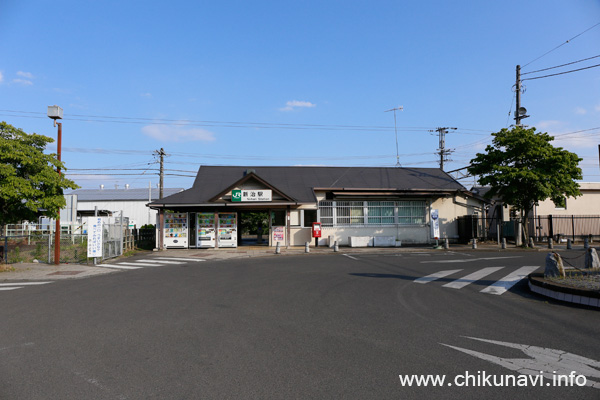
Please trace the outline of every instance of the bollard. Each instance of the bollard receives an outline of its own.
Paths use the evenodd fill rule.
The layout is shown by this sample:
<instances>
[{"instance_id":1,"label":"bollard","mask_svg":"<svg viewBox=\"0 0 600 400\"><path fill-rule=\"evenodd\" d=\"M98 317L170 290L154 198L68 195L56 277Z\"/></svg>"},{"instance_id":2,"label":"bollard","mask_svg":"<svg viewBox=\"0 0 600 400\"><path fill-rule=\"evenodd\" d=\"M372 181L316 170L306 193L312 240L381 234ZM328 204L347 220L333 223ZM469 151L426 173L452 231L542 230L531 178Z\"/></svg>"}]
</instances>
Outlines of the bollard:
<instances>
[{"instance_id":1,"label":"bollard","mask_svg":"<svg viewBox=\"0 0 600 400\"><path fill-rule=\"evenodd\" d=\"M444 240L444 249L449 249L449 240L450 239L446 238Z\"/></svg>"},{"instance_id":2,"label":"bollard","mask_svg":"<svg viewBox=\"0 0 600 400\"><path fill-rule=\"evenodd\" d=\"M572 241L569 237L569 239L567 239L567 249L570 250L572 249Z\"/></svg>"},{"instance_id":3,"label":"bollard","mask_svg":"<svg viewBox=\"0 0 600 400\"><path fill-rule=\"evenodd\" d=\"M477 249L477 239L473 238L472 241L472 247L473 249Z\"/></svg>"},{"instance_id":4,"label":"bollard","mask_svg":"<svg viewBox=\"0 0 600 400\"><path fill-rule=\"evenodd\" d=\"M501 249L506 249L506 238L502 238L501 245Z\"/></svg>"},{"instance_id":5,"label":"bollard","mask_svg":"<svg viewBox=\"0 0 600 400\"><path fill-rule=\"evenodd\" d=\"M339 250L338 242L336 240L334 243L333 249L334 247L334 252L338 252Z\"/></svg>"},{"instance_id":6,"label":"bollard","mask_svg":"<svg viewBox=\"0 0 600 400\"><path fill-rule=\"evenodd\" d=\"M552 238L548 238L548 249L553 249L553 240Z\"/></svg>"},{"instance_id":7,"label":"bollard","mask_svg":"<svg viewBox=\"0 0 600 400\"><path fill-rule=\"evenodd\" d=\"M586 249L586 250L590 247L588 238L585 238L584 241L584 249Z\"/></svg>"},{"instance_id":8,"label":"bollard","mask_svg":"<svg viewBox=\"0 0 600 400\"><path fill-rule=\"evenodd\" d=\"M305 253L309 253L310 251L309 246L309 242L305 242Z\"/></svg>"},{"instance_id":9,"label":"bollard","mask_svg":"<svg viewBox=\"0 0 600 400\"><path fill-rule=\"evenodd\" d=\"M277 242L275 252L275 254L280 254L281 251L280 246L280 242Z\"/></svg>"},{"instance_id":10,"label":"bollard","mask_svg":"<svg viewBox=\"0 0 600 400\"><path fill-rule=\"evenodd\" d=\"M529 247L531 248L535 248L535 246L533 238L529 238Z\"/></svg>"}]
</instances>

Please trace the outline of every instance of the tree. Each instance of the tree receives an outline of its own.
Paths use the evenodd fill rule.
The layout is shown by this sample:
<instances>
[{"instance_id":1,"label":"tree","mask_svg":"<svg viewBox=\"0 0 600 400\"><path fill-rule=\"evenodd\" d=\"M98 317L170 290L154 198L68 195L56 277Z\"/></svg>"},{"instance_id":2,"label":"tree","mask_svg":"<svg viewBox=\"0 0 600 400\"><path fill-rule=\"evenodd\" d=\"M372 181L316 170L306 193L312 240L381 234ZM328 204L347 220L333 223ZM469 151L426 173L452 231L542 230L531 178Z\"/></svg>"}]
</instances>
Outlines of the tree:
<instances>
[{"instance_id":1,"label":"tree","mask_svg":"<svg viewBox=\"0 0 600 400\"><path fill-rule=\"evenodd\" d=\"M478 153L475 158L471 160L471 165L468 169L469 173L475 176L479 176L479 184L492 187L486 196L491 197L497 195L505 202L513 206L521 215L525 238L528 238L528 217L533 208L534 204L549 198L558 206L564 206L566 197L576 197L580 195L579 185L575 180L582 179L582 172L578 165L581 160L577 155L561 148L552 146L551 142L554 138L546 133L536 133L534 128L515 127L510 130L505 129L493 134L493 140L492 145L487 145L485 154Z\"/></svg>"},{"instance_id":2,"label":"tree","mask_svg":"<svg viewBox=\"0 0 600 400\"><path fill-rule=\"evenodd\" d=\"M36 134L29 134L4 122L0 122L0 227L12 223L17 223L23 220L35 220L41 215L56 218L60 210L66 203L63 194L63 189L74 189L79 188L74 182L57 173L56 168L64 169L64 164L58 161L56 154L44 154L44 150L47 144L53 142L52 138Z\"/></svg>"}]
</instances>

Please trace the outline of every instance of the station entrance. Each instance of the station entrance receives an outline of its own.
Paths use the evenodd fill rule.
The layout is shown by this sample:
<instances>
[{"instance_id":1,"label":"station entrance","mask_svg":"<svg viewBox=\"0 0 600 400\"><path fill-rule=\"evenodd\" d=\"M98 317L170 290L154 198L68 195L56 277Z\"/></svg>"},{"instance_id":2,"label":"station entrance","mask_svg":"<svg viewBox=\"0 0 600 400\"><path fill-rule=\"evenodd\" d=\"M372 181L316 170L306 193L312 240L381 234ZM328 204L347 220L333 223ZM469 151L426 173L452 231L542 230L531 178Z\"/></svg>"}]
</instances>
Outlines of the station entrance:
<instances>
[{"instance_id":1,"label":"station entrance","mask_svg":"<svg viewBox=\"0 0 600 400\"><path fill-rule=\"evenodd\" d=\"M238 227L238 244L241 246L269 246L270 218L268 210L245 210L243 211L238 211L239 218Z\"/></svg>"}]
</instances>

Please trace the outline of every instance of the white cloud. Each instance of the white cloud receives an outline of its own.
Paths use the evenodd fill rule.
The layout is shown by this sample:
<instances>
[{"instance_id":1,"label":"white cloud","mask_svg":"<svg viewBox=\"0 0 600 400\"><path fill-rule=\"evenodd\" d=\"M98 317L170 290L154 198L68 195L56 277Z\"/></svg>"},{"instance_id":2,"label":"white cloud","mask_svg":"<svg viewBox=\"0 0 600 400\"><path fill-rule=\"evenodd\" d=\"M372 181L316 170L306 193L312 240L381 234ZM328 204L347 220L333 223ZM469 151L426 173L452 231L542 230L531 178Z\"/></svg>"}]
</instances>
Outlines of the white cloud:
<instances>
[{"instance_id":1,"label":"white cloud","mask_svg":"<svg viewBox=\"0 0 600 400\"><path fill-rule=\"evenodd\" d=\"M0 83L2 83L4 78L3 75L3 74L0 70Z\"/></svg>"},{"instance_id":2,"label":"white cloud","mask_svg":"<svg viewBox=\"0 0 600 400\"><path fill-rule=\"evenodd\" d=\"M181 126L153 125L147 125L142 128L142 132L146 135L160 141L184 142L199 141L212 141L216 140L214 133L200 128L196 128L186 127L185 124Z\"/></svg>"},{"instance_id":3,"label":"white cloud","mask_svg":"<svg viewBox=\"0 0 600 400\"><path fill-rule=\"evenodd\" d=\"M32 76L34 75L29 72L19 71L17 72L17 76L23 77L24 78L31 79L35 78Z\"/></svg>"},{"instance_id":4,"label":"white cloud","mask_svg":"<svg viewBox=\"0 0 600 400\"><path fill-rule=\"evenodd\" d=\"M536 127L538 131L543 130L545 130L551 128L556 128L563 124L562 123L561 121L553 120L547 120L545 121L541 121L537 124L534 126Z\"/></svg>"},{"instance_id":5,"label":"white cloud","mask_svg":"<svg viewBox=\"0 0 600 400\"><path fill-rule=\"evenodd\" d=\"M151 98L153 97L151 93L141 93L140 96L142 97Z\"/></svg>"},{"instance_id":6,"label":"white cloud","mask_svg":"<svg viewBox=\"0 0 600 400\"><path fill-rule=\"evenodd\" d=\"M28 86L30 85L33 85L33 82L29 80L23 79L13 79L13 81L11 82Z\"/></svg>"},{"instance_id":7,"label":"white cloud","mask_svg":"<svg viewBox=\"0 0 600 400\"><path fill-rule=\"evenodd\" d=\"M578 107L575 109L575 113L579 115L585 115L587 112L586 108Z\"/></svg>"},{"instance_id":8,"label":"white cloud","mask_svg":"<svg viewBox=\"0 0 600 400\"><path fill-rule=\"evenodd\" d=\"M294 110L298 108L311 108L316 107L316 104L312 103L308 101L304 101L292 100L293 101L288 101L286 102L286 106L282 108L280 108L280 111L290 111Z\"/></svg>"},{"instance_id":9,"label":"white cloud","mask_svg":"<svg viewBox=\"0 0 600 400\"><path fill-rule=\"evenodd\" d=\"M595 105L595 110L599 112L600 112L600 105L599 103L596 107Z\"/></svg>"}]
</instances>

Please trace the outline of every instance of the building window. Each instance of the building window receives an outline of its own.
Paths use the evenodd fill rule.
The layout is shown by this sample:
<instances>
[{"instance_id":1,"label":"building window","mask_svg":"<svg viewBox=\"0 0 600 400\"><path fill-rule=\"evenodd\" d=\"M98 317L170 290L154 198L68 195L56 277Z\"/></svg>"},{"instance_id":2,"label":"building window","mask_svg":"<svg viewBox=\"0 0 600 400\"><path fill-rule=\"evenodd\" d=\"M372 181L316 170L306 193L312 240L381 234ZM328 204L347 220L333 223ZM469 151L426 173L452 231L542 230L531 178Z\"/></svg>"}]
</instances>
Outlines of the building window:
<instances>
[{"instance_id":1,"label":"building window","mask_svg":"<svg viewBox=\"0 0 600 400\"><path fill-rule=\"evenodd\" d=\"M367 201L368 215L368 225L393 225L395 222L394 213L395 203L391 201Z\"/></svg>"},{"instance_id":2,"label":"building window","mask_svg":"<svg viewBox=\"0 0 600 400\"><path fill-rule=\"evenodd\" d=\"M317 221L317 210L303 210L304 214L304 227L312 227L312 223Z\"/></svg>"},{"instance_id":3,"label":"building window","mask_svg":"<svg viewBox=\"0 0 600 400\"><path fill-rule=\"evenodd\" d=\"M567 208L567 199L568 198L564 197L563 196L564 206L555 205L555 209L558 210L566 210Z\"/></svg>"},{"instance_id":4,"label":"building window","mask_svg":"<svg viewBox=\"0 0 600 400\"><path fill-rule=\"evenodd\" d=\"M426 223L426 201L411 200L411 201L325 201L319 202L320 221L324 227L343 226L369 226L422 225Z\"/></svg>"},{"instance_id":5,"label":"building window","mask_svg":"<svg viewBox=\"0 0 600 400\"><path fill-rule=\"evenodd\" d=\"M425 224L426 208L424 201L401 201L397 202L398 208L398 224L403 225L414 225Z\"/></svg>"}]
</instances>

